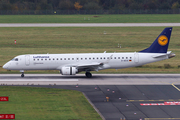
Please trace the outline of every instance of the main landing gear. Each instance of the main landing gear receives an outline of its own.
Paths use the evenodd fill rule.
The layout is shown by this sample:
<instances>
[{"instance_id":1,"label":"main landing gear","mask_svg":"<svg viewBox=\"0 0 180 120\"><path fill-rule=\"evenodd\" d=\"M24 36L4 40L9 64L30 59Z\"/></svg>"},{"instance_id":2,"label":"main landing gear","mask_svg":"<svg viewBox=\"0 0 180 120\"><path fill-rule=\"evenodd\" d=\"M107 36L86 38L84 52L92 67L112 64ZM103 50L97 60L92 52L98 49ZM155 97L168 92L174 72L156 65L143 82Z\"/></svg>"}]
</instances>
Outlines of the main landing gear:
<instances>
[{"instance_id":1,"label":"main landing gear","mask_svg":"<svg viewBox=\"0 0 180 120\"><path fill-rule=\"evenodd\" d=\"M85 74L87 78L91 78L92 76L93 75L89 72L86 72Z\"/></svg>"}]
</instances>

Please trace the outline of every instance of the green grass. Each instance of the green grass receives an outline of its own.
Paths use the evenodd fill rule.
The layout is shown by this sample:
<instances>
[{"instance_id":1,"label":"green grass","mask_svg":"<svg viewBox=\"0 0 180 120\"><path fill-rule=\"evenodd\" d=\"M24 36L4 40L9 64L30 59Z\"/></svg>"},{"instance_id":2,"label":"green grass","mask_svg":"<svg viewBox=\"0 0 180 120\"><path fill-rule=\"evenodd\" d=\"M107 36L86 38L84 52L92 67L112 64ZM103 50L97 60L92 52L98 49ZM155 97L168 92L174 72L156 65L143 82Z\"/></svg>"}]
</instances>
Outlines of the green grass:
<instances>
[{"instance_id":1,"label":"green grass","mask_svg":"<svg viewBox=\"0 0 180 120\"><path fill-rule=\"evenodd\" d=\"M0 95L3 96L9 96L9 101L7 102L0 102L1 110L0 108L0 113L3 114L15 114L15 118L18 120L25 120L23 119L30 120L81 120L98 120L102 119L100 117L89 103L81 92L70 90L66 90L58 89L27 87L20 87L4 86L0 86Z\"/></svg>"},{"instance_id":2,"label":"green grass","mask_svg":"<svg viewBox=\"0 0 180 120\"><path fill-rule=\"evenodd\" d=\"M179 23L180 16L178 15L180 14L118 14L116 15L0 15L0 23Z\"/></svg>"},{"instance_id":3,"label":"green grass","mask_svg":"<svg viewBox=\"0 0 180 120\"><path fill-rule=\"evenodd\" d=\"M87 27L83 28L78 27L68 28L40 28L31 28L0 28L0 51L1 49L0 58L0 66L1 66L14 57L18 55L25 54L35 54L58 53L95 53L107 51L108 52L130 52L139 51L149 47L156 38L161 32L165 27L121 27L117 28L117 27L113 28L109 27L108 28L104 27L92 28ZM180 50L180 45L179 40L180 36L179 31L180 31L180 27L174 27L172 33L171 39L169 47L169 51L173 51L176 55L176 57L171 59L149 64L149 65L144 68L132 68L122 69L117 71L113 70L106 70L98 73L141 73L147 72L152 73L179 73L180 71L178 68L180 57L179 58ZM0 73L13 73L12 71L8 71L0 68ZM168 69L163 69L164 64L169 64L173 67ZM49 72L52 73L59 73L56 71L45 71L45 73ZM38 72L43 73L44 71L32 71L33 73ZM17 44L15 45L13 40L17 40ZM118 42L122 48L118 48ZM106 34L103 32L106 31Z\"/></svg>"}]
</instances>

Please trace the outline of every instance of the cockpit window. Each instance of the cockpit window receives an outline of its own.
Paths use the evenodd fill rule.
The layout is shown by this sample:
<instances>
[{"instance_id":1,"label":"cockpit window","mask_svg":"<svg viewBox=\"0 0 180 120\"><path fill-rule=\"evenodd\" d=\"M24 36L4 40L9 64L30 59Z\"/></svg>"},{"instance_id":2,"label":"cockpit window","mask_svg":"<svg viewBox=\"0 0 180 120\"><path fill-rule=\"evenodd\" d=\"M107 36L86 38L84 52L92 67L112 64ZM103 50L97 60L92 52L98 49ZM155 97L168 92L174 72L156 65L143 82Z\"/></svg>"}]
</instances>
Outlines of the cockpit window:
<instances>
[{"instance_id":1,"label":"cockpit window","mask_svg":"<svg viewBox=\"0 0 180 120\"><path fill-rule=\"evenodd\" d=\"M18 61L18 58L14 58L10 61Z\"/></svg>"}]
</instances>

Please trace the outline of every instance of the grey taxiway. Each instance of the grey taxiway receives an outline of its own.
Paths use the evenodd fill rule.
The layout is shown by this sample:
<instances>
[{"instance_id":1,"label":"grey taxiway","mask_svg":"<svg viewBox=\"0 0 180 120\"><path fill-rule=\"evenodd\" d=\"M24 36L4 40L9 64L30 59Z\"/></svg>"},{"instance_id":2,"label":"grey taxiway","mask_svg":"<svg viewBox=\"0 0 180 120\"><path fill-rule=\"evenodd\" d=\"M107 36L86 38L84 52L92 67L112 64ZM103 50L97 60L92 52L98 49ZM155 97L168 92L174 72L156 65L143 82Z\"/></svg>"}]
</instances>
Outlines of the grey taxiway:
<instances>
[{"instance_id":1,"label":"grey taxiway","mask_svg":"<svg viewBox=\"0 0 180 120\"><path fill-rule=\"evenodd\" d=\"M93 74L93 78L87 78L82 74L78 74L75 76L63 76L59 74L25 74L25 78L20 78L20 74L0 74L0 82L1 86L8 85L14 86L43 87L63 89L67 89L76 90L83 92L87 98L101 116L103 119L110 120L141 120L139 119L145 120L149 120L164 119L162 120L171 119L180 119L179 113L180 109L179 104L180 106L180 74ZM173 103L170 105L161 105L168 102ZM107 97L109 97L109 101L107 101ZM140 105L144 103L146 105Z\"/></svg>"},{"instance_id":2,"label":"grey taxiway","mask_svg":"<svg viewBox=\"0 0 180 120\"><path fill-rule=\"evenodd\" d=\"M0 23L0 27L146 27L144 26L149 27L147 26L152 27L167 26L165 27L169 26L173 27L174 26L180 26L180 23Z\"/></svg>"}]
</instances>

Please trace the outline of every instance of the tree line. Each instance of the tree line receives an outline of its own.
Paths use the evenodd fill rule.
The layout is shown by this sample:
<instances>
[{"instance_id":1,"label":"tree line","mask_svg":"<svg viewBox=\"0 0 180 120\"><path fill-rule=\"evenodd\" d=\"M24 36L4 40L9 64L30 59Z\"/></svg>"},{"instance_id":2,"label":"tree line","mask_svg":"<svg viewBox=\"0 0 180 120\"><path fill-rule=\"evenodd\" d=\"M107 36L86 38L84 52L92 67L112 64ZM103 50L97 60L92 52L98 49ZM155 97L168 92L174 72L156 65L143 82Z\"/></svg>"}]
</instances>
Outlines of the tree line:
<instances>
[{"instance_id":1,"label":"tree line","mask_svg":"<svg viewBox=\"0 0 180 120\"><path fill-rule=\"evenodd\" d=\"M127 9L134 10L148 10L165 9L163 10L172 9L176 9L180 8L180 0L0 0L0 10L20 10L18 11L25 10L129 10Z\"/></svg>"}]
</instances>

